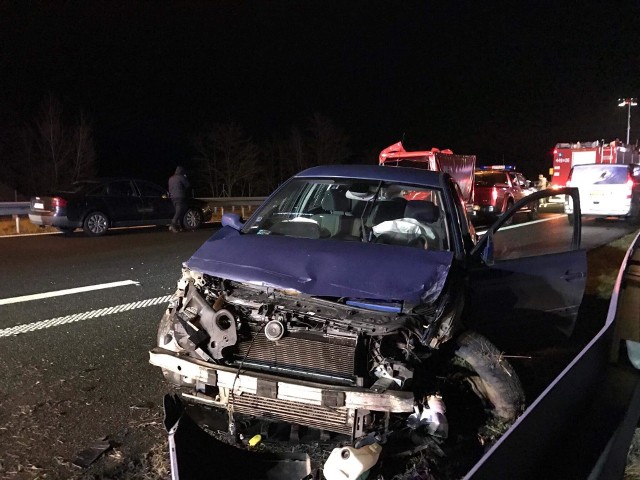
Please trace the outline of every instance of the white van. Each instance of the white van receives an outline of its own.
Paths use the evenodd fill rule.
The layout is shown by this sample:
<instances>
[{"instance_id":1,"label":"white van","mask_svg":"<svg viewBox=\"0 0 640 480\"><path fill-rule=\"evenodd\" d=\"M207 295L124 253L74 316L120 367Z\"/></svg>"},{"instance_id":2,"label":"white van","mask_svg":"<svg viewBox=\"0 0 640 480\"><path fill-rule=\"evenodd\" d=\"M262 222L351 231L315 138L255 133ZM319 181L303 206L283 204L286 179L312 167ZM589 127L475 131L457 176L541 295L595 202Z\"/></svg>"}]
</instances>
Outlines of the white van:
<instances>
[{"instance_id":1,"label":"white van","mask_svg":"<svg viewBox=\"0 0 640 480\"><path fill-rule=\"evenodd\" d=\"M582 216L608 217L615 216L622 218L632 223L640 223L640 164L585 164L574 166L571 170L567 186L579 188L581 212ZM569 221L572 222L573 206L569 196L565 201L565 213L569 214Z\"/></svg>"}]
</instances>

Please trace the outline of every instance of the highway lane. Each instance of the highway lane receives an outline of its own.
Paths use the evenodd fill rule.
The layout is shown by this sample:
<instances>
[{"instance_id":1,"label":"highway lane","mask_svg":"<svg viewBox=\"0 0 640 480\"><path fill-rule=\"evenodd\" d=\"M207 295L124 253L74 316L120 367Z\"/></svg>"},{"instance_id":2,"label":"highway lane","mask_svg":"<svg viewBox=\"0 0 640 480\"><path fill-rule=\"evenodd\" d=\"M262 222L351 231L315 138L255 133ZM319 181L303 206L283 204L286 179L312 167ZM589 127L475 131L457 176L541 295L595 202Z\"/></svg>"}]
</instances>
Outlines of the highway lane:
<instances>
[{"instance_id":1,"label":"highway lane","mask_svg":"<svg viewBox=\"0 0 640 480\"><path fill-rule=\"evenodd\" d=\"M1 299L114 282L134 282L111 288L0 305L0 332L17 326L58 319L123 305L137 305L128 310L104 313L94 318L85 317L68 323L52 323L27 333L0 335L0 447L4 453L0 467L0 477L16 468L19 462L36 464L62 478L68 478L75 471L65 462L95 439L107 435L121 443L123 451L137 451L146 442L163 440L159 426L162 396L168 389L158 370L148 364L147 350L154 345L157 324L167 303L138 305L140 301L165 297L173 292L180 273L180 265L213 233L212 229L173 235L162 229L131 229L118 231L101 238L88 238L80 234L69 237L58 235L0 239L0 271ZM590 248L606 243L635 229L622 222L586 220L583 231L584 245ZM545 215L533 227L537 235L552 235L567 228L566 217ZM54 461L56 457L66 459L62 462Z\"/></svg>"}]
</instances>

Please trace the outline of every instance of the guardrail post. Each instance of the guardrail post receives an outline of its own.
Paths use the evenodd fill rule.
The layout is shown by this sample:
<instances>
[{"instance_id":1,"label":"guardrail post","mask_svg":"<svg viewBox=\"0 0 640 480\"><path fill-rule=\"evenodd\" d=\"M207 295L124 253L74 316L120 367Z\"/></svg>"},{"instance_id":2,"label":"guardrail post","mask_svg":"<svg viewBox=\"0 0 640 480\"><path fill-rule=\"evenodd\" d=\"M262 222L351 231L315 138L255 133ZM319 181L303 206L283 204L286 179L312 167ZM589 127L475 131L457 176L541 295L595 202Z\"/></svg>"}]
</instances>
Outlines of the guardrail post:
<instances>
[{"instance_id":1,"label":"guardrail post","mask_svg":"<svg viewBox=\"0 0 640 480\"><path fill-rule=\"evenodd\" d=\"M19 234L20 232L20 227L19 216L14 214L13 216L15 220L16 228L16 233Z\"/></svg>"}]
</instances>

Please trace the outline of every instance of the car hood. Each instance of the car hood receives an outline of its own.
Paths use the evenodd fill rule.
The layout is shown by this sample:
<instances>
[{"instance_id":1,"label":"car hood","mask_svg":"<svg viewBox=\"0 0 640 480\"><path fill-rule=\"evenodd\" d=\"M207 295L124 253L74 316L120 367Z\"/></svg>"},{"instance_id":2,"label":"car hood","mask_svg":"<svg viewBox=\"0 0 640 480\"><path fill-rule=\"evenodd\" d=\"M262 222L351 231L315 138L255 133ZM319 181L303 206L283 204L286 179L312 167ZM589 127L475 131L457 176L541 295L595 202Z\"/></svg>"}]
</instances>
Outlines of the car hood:
<instances>
[{"instance_id":1,"label":"car hood","mask_svg":"<svg viewBox=\"0 0 640 480\"><path fill-rule=\"evenodd\" d=\"M200 247L186 263L188 268L210 275L227 279L284 289L293 289L312 296L359 298L400 301L412 303L431 302L437 298L445 283L453 258L452 252L422 250L417 248L365 243L258 235L243 235L226 226Z\"/></svg>"}]
</instances>

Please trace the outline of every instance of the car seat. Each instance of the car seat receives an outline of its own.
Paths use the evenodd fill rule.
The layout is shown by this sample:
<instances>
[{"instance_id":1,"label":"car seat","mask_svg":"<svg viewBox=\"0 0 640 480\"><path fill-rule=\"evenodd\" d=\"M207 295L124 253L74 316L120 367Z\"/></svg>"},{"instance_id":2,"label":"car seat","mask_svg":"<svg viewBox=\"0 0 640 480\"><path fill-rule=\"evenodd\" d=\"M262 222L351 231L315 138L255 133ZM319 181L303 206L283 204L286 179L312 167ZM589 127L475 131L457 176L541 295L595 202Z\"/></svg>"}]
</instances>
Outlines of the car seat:
<instances>
[{"instance_id":1,"label":"car seat","mask_svg":"<svg viewBox=\"0 0 640 480\"><path fill-rule=\"evenodd\" d=\"M360 240L360 226L361 222L360 218L353 216L350 211L351 203L349 199L345 196L345 192L337 189L330 189L325 194L321 202L322 209L328 213L316 214L311 217L313 220L317 221L320 226L322 237L330 237L334 238Z\"/></svg>"},{"instance_id":2,"label":"car seat","mask_svg":"<svg viewBox=\"0 0 640 480\"><path fill-rule=\"evenodd\" d=\"M431 249L443 249L443 245L442 241L443 237L442 233L440 209L433 202L426 200L412 200L407 202L404 212L404 218L411 218L417 221L432 232L436 239L427 237L427 247Z\"/></svg>"}]
</instances>

